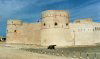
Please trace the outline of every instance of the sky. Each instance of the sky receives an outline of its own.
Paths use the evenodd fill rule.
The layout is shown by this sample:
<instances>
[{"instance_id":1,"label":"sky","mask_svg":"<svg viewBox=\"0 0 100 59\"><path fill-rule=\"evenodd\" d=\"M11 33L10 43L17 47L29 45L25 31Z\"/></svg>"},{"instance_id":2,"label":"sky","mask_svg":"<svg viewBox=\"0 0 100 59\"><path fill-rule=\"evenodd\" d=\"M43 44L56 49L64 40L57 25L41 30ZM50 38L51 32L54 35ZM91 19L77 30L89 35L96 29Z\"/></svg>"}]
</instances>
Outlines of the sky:
<instances>
[{"instance_id":1,"label":"sky","mask_svg":"<svg viewBox=\"0 0 100 59\"><path fill-rule=\"evenodd\" d=\"M40 20L41 16L41 12L47 10L64 10L69 12L70 19L71 23L72 21L77 19L78 18L93 18L91 19L95 22L100 22L99 18L100 19L99 15L100 17L100 0L0 0L0 36L6 36L6 28L7 20L10 19L18 19L23 21L24 22L38 22L36 21Z\"/></svg>"}]
</instances>

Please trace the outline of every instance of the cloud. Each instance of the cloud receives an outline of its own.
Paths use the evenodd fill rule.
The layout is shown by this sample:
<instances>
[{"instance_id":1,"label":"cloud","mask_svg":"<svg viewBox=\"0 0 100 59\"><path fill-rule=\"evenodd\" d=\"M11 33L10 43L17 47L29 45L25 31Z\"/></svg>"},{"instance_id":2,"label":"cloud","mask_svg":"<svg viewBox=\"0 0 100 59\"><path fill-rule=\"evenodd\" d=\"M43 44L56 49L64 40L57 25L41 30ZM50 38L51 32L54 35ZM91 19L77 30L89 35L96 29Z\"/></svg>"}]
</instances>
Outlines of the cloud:
<instances>
[{"instance_id":1,"label":"cloud","mask_svg":"<svg viewBox=\"0 0 100 59\"><path fill-rule=\"evenodd\" d=\"M100 18L99 15L100 17L100 11L99 13L100 7L99 8L100 4L100 1L98 0L0 0L0 16L2 16L2 20L0 21L0 25L1 27L2 25L2 29L0 26L0 31L1 30L0 32L3 32L5 33L6 23L7 18L15 18L20 19L24 21L30 22L39 20L40 19L40 15L42 11L50 9L48 10L54 10L52 9L57 10L68 10L70 14L70 16L71 18L69 19L73 20L79 18L85 18L93 16L91 17L96 20ZM0 33L1 36L3 34L1 33Z\"/></svg>"},{"instance_id":2,"label":"cloud","mask_svg":"<svg viewBox=\"0 0 100 59\"><path fill-rule=\"evenodd\" d=\"M82 5L77 7L70 10L71 12L70 13L71 19L84 18L93 18L94 21L97 20L100 15L100 11L99 13L100 7L99 8L100 4L100 1L96 0L95 1L91 1L87 3L85 3ZM99 20L99 22L100 22L100 21Z\"/></svg>"},{"instance_id":3,"label":"cloud","mask_svg":"<svg viewBox=\"0 0 100 59\"><path fill-rule=\"evenodd\" d=\"M28 4L26 6L24 6L25 7L20 9L21 9L16 11L17 11L12 14L12 18L19 18L25 21L26 21L25 19L25 17L26 19L30 19L34 21L37 21L40 18L40 15L43 10L46 10L46 8L48 8L48 7L45 7L46 5L51 5L56 3L61 2L66 0L36 0L33 4L31 1L28 1ZM29 21L29 20L26 20ZM50 7L49 8L50 8ZM33 19L32 18L33 18Z\"/></svg>"},{"instance_id":4,"label":"cloud","mask_svg":"<svg viewBox=\"0 0 100 59\"><path fill-rule=\"evenodd\" d=\"M5 16L11 15L12 14L16 11L19 10L27 5L27 3L26 2L22 2L15 0L3 0L5 1L1 0L0 1L0 15Z\"/></svg>"}]
</instances>

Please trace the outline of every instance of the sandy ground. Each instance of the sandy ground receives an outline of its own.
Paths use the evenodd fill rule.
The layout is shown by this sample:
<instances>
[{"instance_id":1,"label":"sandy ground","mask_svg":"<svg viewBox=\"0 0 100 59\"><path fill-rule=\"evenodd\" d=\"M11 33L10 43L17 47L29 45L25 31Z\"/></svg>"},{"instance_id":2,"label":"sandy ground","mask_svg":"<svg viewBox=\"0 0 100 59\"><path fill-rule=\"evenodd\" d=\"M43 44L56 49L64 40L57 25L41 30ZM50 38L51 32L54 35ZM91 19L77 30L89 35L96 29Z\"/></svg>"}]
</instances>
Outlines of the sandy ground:
<instances>
[{"instance_id":1,"label":"sandy ground","mask_svg":"<svg viewBox=\"0 0 100 59\"><path fill-rule=\"evenodd\" d=\"M55 56L51 55L39 54L25 51L19 50L15 48L11 47L0 46L0 59L70 59L63 56Z\"/></svg>"}]
</instances>

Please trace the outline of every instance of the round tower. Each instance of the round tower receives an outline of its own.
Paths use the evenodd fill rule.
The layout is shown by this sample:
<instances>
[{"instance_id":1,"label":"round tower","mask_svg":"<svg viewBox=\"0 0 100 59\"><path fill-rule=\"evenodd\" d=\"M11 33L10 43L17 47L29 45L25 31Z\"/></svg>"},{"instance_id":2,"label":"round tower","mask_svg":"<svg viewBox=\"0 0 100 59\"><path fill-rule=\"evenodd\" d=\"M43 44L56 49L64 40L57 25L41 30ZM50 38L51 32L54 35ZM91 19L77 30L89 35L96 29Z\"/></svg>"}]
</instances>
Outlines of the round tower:
<instances>
[{"instance_id":1,"label":"round tower","mask_svg":"<svg viewBox=\"0 0 100 59\"><path fill-rule=\"evenodd\" d=\"M44 11L42 14L42 23L41 38L41 45L45 46L52 45L63 46L72 45L72 41L70 32L69 31L69 18L68 13L63 10L46 10L48 11Z\"/></svg>"},{"instance_id":2,"label":"round tower","mask_svg":"<svg viewBox=\"0 0 100 59\"><path fill-rule=\"evenodd\" d=\"M61 28L68 28L68 24L69 22L68 17L69 19L68 13L62 10L46 10L48 11L44 11L42 14L42 28L52 28L56 27Z\"/></svg>"}]
</instances>

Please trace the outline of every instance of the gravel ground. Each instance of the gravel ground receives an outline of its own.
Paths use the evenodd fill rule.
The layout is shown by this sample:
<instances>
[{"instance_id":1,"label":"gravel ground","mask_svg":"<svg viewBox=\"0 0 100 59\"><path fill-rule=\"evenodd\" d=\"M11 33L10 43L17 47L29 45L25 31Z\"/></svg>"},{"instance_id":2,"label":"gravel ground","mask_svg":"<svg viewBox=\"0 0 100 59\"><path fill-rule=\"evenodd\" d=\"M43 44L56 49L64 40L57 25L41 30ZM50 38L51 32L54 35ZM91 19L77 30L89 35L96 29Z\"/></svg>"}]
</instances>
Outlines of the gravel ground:
<instances>
[{"instance_id":1,"label":"gravel ground","mask_svg":"<svg viewBox=\"0 0 100 59\"><path fill-rule=\"evenodd\" d=\"M43 54L39 54L31 52L23 51L24 50L19 50L13 47L8 46L4 47L6 46L0 46L0 59L70 59L63 56L62 57L60 56L47 55Z\"/></svg>"},{"instance_id":2,"label":"gravel ground","mask_svg":"<svg viewBox=\"0 0 100 59\"><path fill-rule=\"evenodd\" d=\"M90 46L84 47L68 47L64 48L66 47L62 48L57 48L54 50L49 50L45 47L43 47L36 45L30 45L16 44L0 44L0 59L100 59L100 46L94 46L90 47L92 46L88 47Z\"/></svg>"}]
</instances>

